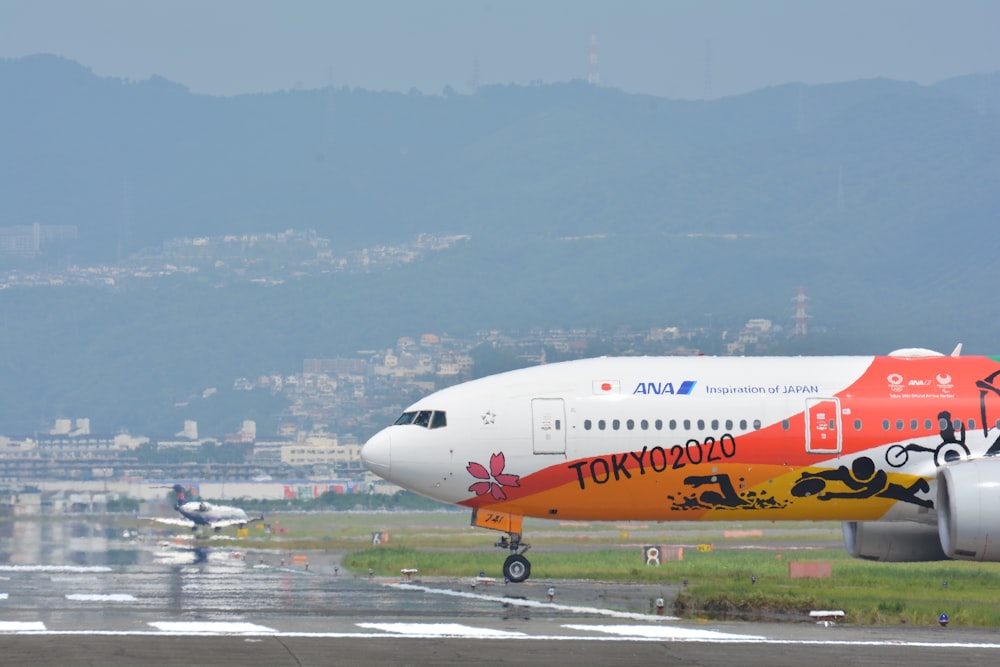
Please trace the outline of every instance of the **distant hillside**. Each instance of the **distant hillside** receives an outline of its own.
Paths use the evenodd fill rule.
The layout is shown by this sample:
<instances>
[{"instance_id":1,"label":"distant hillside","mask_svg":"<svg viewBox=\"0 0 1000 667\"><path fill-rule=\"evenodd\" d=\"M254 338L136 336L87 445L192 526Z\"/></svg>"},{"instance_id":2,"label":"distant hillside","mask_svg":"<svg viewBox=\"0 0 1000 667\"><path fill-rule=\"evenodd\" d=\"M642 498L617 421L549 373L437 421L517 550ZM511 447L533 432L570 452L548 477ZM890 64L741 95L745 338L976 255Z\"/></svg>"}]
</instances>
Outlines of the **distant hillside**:
<instances>
[{"instance_id":1,"label":"distant hillside","mask_svg":"<svg viewBox=\"0 0 1000 667\"><path fill-rule=\"evenodd\" d=\"M39 261L84 263L116 259L176 237L313 228L344 250L409 239L422 232L470 233L473 242L423 263L369 276L331 277L271 289L156 283L135 291L6 290L0 293L2 348L0 434L9 423L38 425L59 414L96 414L136 430L184 394L242 375L298 368L301 358L390 345L398 336L433 331L467 332L487 327L662 325L680 321L727 326L759 316L790 324L795 288L808 286L814 322L831 330L820 352L881 352L910 344L950 349L961 340L969 352L1000 352L1000 311L995 297L1000 236L1000 76L968 76L929 86L878 79L825 86L785 85L721 100L690 102L627 94L577 83L526 87L502 86L446 97L332 89L220 98L196 95L162 78L133 82L98 77L75 63L49 56L0 61L0 227L32 224L78 227L78 241Z\"/></svg>"},{"instance_id":2,"label":"distant hillside","mask_svg":"<svg viewBox=\"0 0 1000 667\"><path fill-rule=\"evenodd\" d=\"M481 237L520 235L545 238L596 233L730 232L805 237L833 226L866 242L947 229L964 240L979 237L978 226L996 210L997 140L996 77L969 78L927 87L885 80L816 87L789 85L710 102L682 102L599 89L580 83L530 87L488 87L471 96L442 97L332 89L223 98L201 96L158 77L137 83L98 77L77 64L47 55L0 62L0 133L7 170L0 182L0 227L32 223L79 226L82 259L114 257L177 236L311 228L350 247L430 231L462 231Z\"/></svg>"}]
</instances>

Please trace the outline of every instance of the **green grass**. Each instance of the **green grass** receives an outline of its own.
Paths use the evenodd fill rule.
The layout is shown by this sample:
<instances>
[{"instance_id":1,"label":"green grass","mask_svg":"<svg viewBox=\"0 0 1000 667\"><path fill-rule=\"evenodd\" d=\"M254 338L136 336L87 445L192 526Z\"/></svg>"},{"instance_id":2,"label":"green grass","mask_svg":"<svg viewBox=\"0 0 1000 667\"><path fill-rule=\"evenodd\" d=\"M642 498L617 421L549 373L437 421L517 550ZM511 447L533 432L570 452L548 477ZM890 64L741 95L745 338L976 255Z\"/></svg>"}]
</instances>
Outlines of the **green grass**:
<instances>
[{"instance_id":1,"label":"green grass","mask_svg":"<svg viewBox=\"0 0 1000 667\"><path fill-rule=\"evenodd\" d=\"M801 554L753 550L717 550L706 553L685 549L683 559L656 567L642 565L639 549L600 549L583 551L529 552L534 578L662 583L679 591L675 610L684 615L773 620L804 619L814 609L843 609L846 622L865 624L891 623L935 624L941 613L947 613L953 625L1000 626L1000 609L996 603L1000 586L1000 565L959 562L927 563L875 563L850 559L842 550L824 549ZM348 554L342 562L347 569L364 572L370 567L380 576L397 576L402 568L417 568L423 576L474 576L481 571L499 578L503 551L442 551L398 545L369 548ZM790 579L788 561L831 561L833 575L827 579Z\"/></svg>"}]
</instances>

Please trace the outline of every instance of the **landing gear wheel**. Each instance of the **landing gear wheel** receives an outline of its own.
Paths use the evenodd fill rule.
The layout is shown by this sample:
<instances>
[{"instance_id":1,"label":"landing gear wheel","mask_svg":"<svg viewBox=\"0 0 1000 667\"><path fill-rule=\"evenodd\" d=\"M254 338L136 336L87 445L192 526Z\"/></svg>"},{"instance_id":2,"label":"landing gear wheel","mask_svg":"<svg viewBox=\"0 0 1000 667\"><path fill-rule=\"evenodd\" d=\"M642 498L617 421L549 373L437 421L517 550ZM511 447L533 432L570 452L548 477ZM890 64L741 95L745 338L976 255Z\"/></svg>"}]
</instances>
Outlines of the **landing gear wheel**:
<instances>
[{"instance_id":1,"label":"landing gear wheel","mask_svg":"<svg viewBox=\"0 0 1000 667\"><path fill-rule=\"evenodd\" d=\"M504 577L511 582L516 583L520 583L528 579L530 575L531 567L530 562L522 555L514 554L507 557L503 566Z\"/></svg>"}]
</instances>

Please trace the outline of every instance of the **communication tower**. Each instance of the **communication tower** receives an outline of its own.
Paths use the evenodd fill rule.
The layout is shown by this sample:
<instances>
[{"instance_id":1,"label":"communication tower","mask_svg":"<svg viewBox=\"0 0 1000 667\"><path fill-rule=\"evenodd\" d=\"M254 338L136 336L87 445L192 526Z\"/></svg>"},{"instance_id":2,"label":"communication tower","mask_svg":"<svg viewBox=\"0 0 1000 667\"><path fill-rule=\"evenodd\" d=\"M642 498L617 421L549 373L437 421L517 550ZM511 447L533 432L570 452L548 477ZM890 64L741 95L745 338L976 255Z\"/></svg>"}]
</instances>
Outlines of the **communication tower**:
<instances>
[{"instance_id":1,"label":"communication tower","mask_svg":"<svg viewBox=\"0 0 1000 667\"><path fill-rule=\"evenodd\" d=\"M795 316L794 336L797 338L805 338L807 335L807 327L806 322L807 318L806 309L806 303L807 299L805 286L799 286L797 296L792 299L796 305Z\"/></svg>"},{"instance_id":2,"label":"communication tower","mask_svg":"<svg viewBox=\"0 0 1000 667\"><path fill-rule=\"evenodd\" d=\"M600 86L599 58L598 55L598 45L596 31L592 31L590 51L588 77L588 83L595 86Z\"/></svg>"},{"instance_id":3,"label":"communication tower","mask_svg":"<svg viewBox=\"0 0 1000 667\"><path fill-rule=\"evenodd\" d=\"M705 42L704 70L703 91L703 99L708 100L712 99L713 95L712 74L712 42L711 38L707 38Z\"/></svg>"},{"instance_id":4,"label":"communication tower","mask_svg":"<svg viewBox=\"0 0 1000 667\"><path fill-rule=\"evenodd\" d=\"M476 55L473 60L473 69L472 76L469 82L469 85L473 93L477 92L479 88L480 84L479 77L479 59Z\"/></svg>"},{"instance_id":5,"label":"communication tower","mask_svg":"<svg viewBox=\"0 0 1000 667\"><path fill-rule=\"evenodd\" d=\"M122 215L117 242L116 255L119 262L123 259L124 255L127 250L129 240L131 223L131 210L129 198L129 182L128 177L124 177L122 186L121 209Z\"/></svg>"}]
</instances>

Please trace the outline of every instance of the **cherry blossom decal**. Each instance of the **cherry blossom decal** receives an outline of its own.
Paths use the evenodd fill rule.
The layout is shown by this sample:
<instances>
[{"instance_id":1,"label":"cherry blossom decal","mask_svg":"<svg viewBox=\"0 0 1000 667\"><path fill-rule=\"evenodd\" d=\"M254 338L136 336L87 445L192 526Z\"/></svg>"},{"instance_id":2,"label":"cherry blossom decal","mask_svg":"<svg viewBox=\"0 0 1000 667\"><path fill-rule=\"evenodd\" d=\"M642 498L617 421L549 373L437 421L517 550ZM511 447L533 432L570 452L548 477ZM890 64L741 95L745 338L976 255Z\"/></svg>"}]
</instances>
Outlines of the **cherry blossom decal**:
<instances>
[{"instance_id":1,"label":"cherry blossom decal","mask_svg":"<svg viewBox=\"0 0 1000 667\"><path fill-rule=\"evenodd\" d=\"M478 497L488 494L498 501L508 499L503 487L519 487L519 475L503 474L503 470L505 466L505 455L501 452L491 455L489 471L480 463L470 462L467 467L468 472L479 481L472 484L468 490L474 492Z\"/></svg>"}]
</instances>

